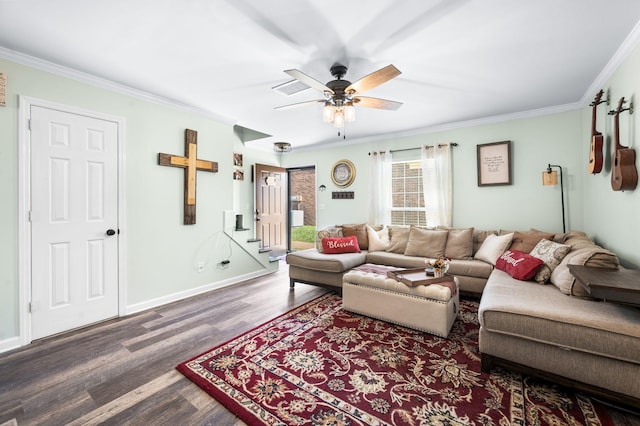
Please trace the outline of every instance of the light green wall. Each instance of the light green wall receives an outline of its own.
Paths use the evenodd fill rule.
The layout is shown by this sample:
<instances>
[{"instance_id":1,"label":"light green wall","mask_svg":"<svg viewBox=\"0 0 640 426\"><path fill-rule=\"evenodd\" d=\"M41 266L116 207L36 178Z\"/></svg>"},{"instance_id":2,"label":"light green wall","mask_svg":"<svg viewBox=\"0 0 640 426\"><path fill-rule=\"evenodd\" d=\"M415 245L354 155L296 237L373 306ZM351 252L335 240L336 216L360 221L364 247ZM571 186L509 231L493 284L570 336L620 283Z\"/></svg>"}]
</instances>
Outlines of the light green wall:
<instances>
[{"instance_id":1,"label":"light green wall","mask_svg":"<svg viewBox=\"0 0 640 426\"><path fill-rule=\"evenodd\" d=\"M0 342L18 335L18 206L18 96L22 95L119 117L125 118L126 170L126 226L122 235L126 237L127 307L262 270L261 266L238 247L233 247L229 269L218 269L217 263L225 258L229 250L229 240L221 234L223 226L223 211L235 209L238 198L251 200L250 164L260 158L267 164L276 164L274 155L255 152L244 147L233 134L232 126L208 118L99 88L1 59L0 70L7 75L7 106L0 108L0 156L3 165L0 169L0 191L3 200L0 210ZM184 155L184 128L198 130L198 157L219 162L219 173L197 172L197 225L182 225L183 170L157 166L158 152ZM246 181L232 181L233 151L244 152ZM197 261L209 262L202 274L197 272Z\"/></svg>"},{"instance_id":2,"label":"light green wall","mask_svg":"<svg viewBox=\"0 0 640 426\"><path fill-rule=\"evenodd\" d=\"M367 208L369 201L369 159L368 152L378 150L394 150L417 147L428 144L455 142L459 145L453 148L454 186L453 226L474 227L485 229L528 229L532 227L553 232L562 232L560 188L541 186L541 173L549 163L563 166L564 173L567 220L567 229L579 229L583 228L582 207L582 160L580 156L582 139L582 111L575 111L532 118L515 120L363 144L350 144L347 139L343 147L312 151L293 151L285 157L283 165L317 165L317 185L326 184L326 192L318 192L318 214L317 225L321 227L333 224L361 222L368 220ZM506 140L512 140L512 185L505 186L477 187L476 145ZM356 167L356 179L348 189L355 191L355 200L331 200L331 191L341 190L332 183L329 172L333 164L340 159L350 159Z\"/></svg>"},{"instance_id":3,"label":"light green wall","mask_svg":"<svg viewBox=\"0 0 640 426\"><path fill-rule=\"evenodd\" d=\"M640 196L637 191L613 192L610 186L610 150L606 151L605 170L594 177L586 172L591 124L591 109L509 121L361 144L344 142L344 146L321 150L294 151L282 157L246 148L234 136L231 126L200 116L84 84L0 59L0 71L7 75L7 106L0 108L0 160L0 193L3 197L0 216L0 342L18 335L18 217L17 158L18 94L122 117L126 120L126 219L128 306L260 270L259 265L238 249L234 250L230 269L218 270L215 264L228 253L228 242L221 235L223 210L232 210L245 215L245 225L252 224L253 185L249 177L252 163L281 164L285 167L316 165L318 186L325 183L327 191L318 193L318 227L339 223L366 221L368 201L368 152L374 150L400 149L441 142L456 142L460 145L453 150L454 174L454 226L474 226L480 228L525 229L530 227L557 232L561 230L559 187L542 187L540 174L550 162L564 167L568 229L583 229L599 243L616 252L627 266L640 266L640 253L637 248L640 237ZM180 170L156 166L158 152L182 154L185 127L199 131L199 157L219 162L219 174L198 173L198 224L193 226L182 226L182 174ZM513 186L479 188L476 184L476 145L503 140L513 141ZM621 96L634 97L640 88L640 47L636 49L607 83L615 104ZM336 161L346 158L354 162L357 173L355 182L347 189L355 192L356 200L331 200L331 192L340 189L331 182L329 170ZM637 113L621 116L622 144L635 147L640 132ZM245 181L232 181L233 151L244 153ZM599 128L610 142L612 123L601 107ZM195 265L200 260L211 262L203 273L197 273Z\"/></svg>"},{"instance_id":4,"label":"light green wall","mask_svg":"<svg viewBox=\"0 0 640 426\"><path fill-rule=\"evenodd\" d=\"M640 139L640 117L638 111L638 95L640 91L640 45L634 50L602 88L605 92L609 91L611 100L610 105L602 104L597 109L597 130L603 133L605 143L604 152L604 166L601 174L591 175L587 172L587 162L591 138L592 108L586 108L583 112L583 122L582 155L584 166L580 169L584 185L584 230L598 242L615 251L626 267L640 268L640 187L634 191L613 191L610 185L612 142L614 128L613 117L606 115L607 111L616 109L620 98L624 97L628 101L633 99L635 111L631 114L624 112L620 114L620 143L635 149L638 156ZM636 169L638 163L636 157Z\"/></svg>"}]
</instances>

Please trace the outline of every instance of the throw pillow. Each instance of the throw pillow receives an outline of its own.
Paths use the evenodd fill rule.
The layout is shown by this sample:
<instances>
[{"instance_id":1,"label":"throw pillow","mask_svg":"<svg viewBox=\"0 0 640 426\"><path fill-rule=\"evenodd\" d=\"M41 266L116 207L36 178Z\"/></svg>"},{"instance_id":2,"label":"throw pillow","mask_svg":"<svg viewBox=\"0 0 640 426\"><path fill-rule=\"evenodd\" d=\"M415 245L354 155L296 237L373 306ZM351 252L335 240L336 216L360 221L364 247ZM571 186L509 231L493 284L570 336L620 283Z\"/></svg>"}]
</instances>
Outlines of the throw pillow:
<instances>
[{"instance_id":1,"label":"throw pillow","mask_svg":"<svg viewBox=\"0 0 640 426\"><path fill-rule=\"evenodd\" d=\"M530 253L533 249L542 239L553 240L554 234L536 230L532 229L526 232L515 231L514 236L510 249L515 250L521 251L526 253Z\"/></svg>"},{"instance_id":2,"label":"throw pillow","mask_svg":"<svg viewBox=\"0 0 640 426\"><path fill-rule=\"evenodd\" d=\"M411 226L408 240L404 254L408 256L415 256L431 258L437 258L444 255L449 230L424 229L416 226Z\"/></svg>"},{"instance_id":3,"label":"throw pillow","mask_svg":"<svg viewBox=\"0 0 640 426\"><path fill-rule=\"evenodd\" d=\"M361 251L358 245L358 241L355 236L346 237L338 238L327 237L322 239L323 250L325 254L355 253L359 253Z\"/></svg>"},{"instance_id":4,"label":"throw pillow","mask_svg":"<svg viewBox=\"0 0 640 426\"><path fill-rule=\"evenodd\" d=\"M484 230L474 229L473 234L473 254L477 253L477 252L488 235L497 234L497 231L493 230Z\"/></svg>"},{"instance_id":5,"label":"throw pillow","mask_svg":"<svg viewBox=\"0 0 640 426\"><path fill-rule=\"evenodd\" d=\"M334 238L339 237L343 237L342 231L341 227L328 227L318 231L316 235L316 247L319 253L323 253L322 239L329 237Z\"/></svg>"},{"instance_id":6,"label":"throw pillow","mask_svg":"<svg viewBox=\"0 0 640 426\"><path fill-rule=\"evenodd\" d=\"M445 256L446 256L452 259L472 259L473 253L473 234L474 228L470 228L466 229L449 229L445 250Z\"/></svg>"},{"instance_id":7,"label":"throw pillow","mask_svg":"<svg viewBox=\"0 0 640 426\"><path fill-rule=\"evenodd\" d=\"M351 236L356 236L359 246L361 250L368 250L368 243L367 224L354 224L352 225L342 225L342 231L344 237Z\"/></svg>"},{"instance_id":8,"label":"throw pillow","mask_svg":"<svg viewBox=\"0 0 640 426\"><path fill-rule=\"evenodd\" d=\"M368 251L382 251L386 250L389 246L390 242L389 235L389 230L385 225L381 230L377 231L371 226L367 225L368 247Z\"/></svg>"},{"instance_id":9,"label":"throw pillow","mask_svg":"<svg viewBox=\"0 0 640 426\"><path fill-rule=\"evenodd\" d=\"M509 249L502 254L496 261L496 268L505 271L514 278L520 280L529 280L534 277L535 274L543 263L542 259L539 259L521 251Z\"/></svg>"},{"instance_id":10,"label":"throw pillow","mask_svg":"<svg viewBox=\"0 0 640 426\"><path fill-rule=\"evenodd\" d=\"M403 227L395 226L389 228L390 243L386 251L400 254L404 254L407 245L410 229L409 227Z\"/></svg>"},{"instance_id":11,"label":"throw pillow","mask_svg":"<svg viewBox=\"0 0 640 426\"><path fill-rule=\"evenodd\" d=\"M545 283L549 281L552 272L561 262L571 249L571 246L557 243L543 238L534 248L529 254L535 257L541 259L544 263L535 275L535 280L540 283Z\"/></svg>"},{"instance_id":12,"label":"throw pillow","mask_svg":"<svg viewBox=\"0 0 640 426\"><path fill-rule=\"evenodd\" d=\"M475 259L481 260L495 266L498 257L504 253L511 243L513 237L513 233L502 235L491 234L487 236L474 256Z\"/></svg>"}]
</instances>

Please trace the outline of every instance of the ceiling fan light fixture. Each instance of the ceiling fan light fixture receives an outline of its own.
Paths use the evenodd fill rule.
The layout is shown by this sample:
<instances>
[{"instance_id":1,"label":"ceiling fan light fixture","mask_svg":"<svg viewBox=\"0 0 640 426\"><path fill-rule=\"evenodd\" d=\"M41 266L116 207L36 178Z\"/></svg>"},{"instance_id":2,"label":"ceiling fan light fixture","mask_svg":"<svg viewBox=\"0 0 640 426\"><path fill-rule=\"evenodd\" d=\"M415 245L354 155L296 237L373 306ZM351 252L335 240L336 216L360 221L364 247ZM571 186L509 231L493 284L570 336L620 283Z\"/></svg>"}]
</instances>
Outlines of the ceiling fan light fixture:
<instances>
[{"instance_id":1,"label":"ceiling fan light fixture","mask_svg":"<svg viewBox=\"0 0 640 426\"><path fill-rule=\"evenodd\" d=\"M333 123L336 128L340 128L344 127L345 119L344 113L342 109L337 109L335 113L334 119Z\"/></svg>"},{"instance_id":2,"label":"ceiling fan light fixture","mask_svg":"<svg viewBox=\"0 0 640 426\"><path fill-rule=\"evenodd\" d=\"M344 110L344 115L345 119L347 122L351 122L355 121L355 108L352 102L348 101L350 102L347 102L345 107Z\"/></svg>"},{"instance_id":3,"label":"ceiling fan light fixture","mask_svg":"<svg viewBox=\"0 0 640 426\"><path fill-rule=\"evenodd\" d=\"M286 153L290 152L292 148L290 143L286 142L275 142L273 148L274 152L279 153Z\"/></svg>"},{"instance_id":4,"label":"ceiling fan light fixture","mask_svg":"<svg viewBox=\"0 0 640 426\"><path fill-rule=\"evenodd\" d=\"M323 121L328 123L332 123L334 121L335 111L334 107L333 106L330 102L325 102L325 106L323 108Z\"/></svg>"}]
</instances>

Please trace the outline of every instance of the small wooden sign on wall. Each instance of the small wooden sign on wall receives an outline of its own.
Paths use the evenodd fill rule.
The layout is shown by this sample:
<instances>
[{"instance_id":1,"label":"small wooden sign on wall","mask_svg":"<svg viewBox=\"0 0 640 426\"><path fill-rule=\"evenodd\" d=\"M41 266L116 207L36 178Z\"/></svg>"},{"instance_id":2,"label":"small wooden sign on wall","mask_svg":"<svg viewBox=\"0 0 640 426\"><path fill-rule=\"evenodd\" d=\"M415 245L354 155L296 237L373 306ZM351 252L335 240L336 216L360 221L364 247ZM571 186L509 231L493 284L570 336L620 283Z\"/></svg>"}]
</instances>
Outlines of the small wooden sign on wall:
<instances>
[{"instance_id":1,"label":"small wooden sign on wall","mask_svg":"<svg viewBox=\"0 0 640 426\"><path fill-rule=\"evenodd\" d=\"M6 106L6 76L4 73L0 73L0 106Z\"/></svg>"}]
</instances>

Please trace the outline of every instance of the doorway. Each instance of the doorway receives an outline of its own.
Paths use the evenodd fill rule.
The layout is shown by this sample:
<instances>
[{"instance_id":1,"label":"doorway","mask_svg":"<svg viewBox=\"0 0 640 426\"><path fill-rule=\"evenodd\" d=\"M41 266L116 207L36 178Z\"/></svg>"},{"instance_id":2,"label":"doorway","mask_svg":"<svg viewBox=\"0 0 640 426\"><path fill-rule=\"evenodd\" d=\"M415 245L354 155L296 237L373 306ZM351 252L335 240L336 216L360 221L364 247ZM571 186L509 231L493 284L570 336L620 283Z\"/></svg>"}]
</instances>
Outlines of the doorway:
<instances>
[{"instance_id":1,"label":"doorway","mask_svg":"<svg viewBox=\"0 0 640 426\"><path fill-rule=\"evenodd\" d=\"M316 222L316 175L315 166L307 166L287 169L289 188L289 213L288 242L288 251L294 251L312 248L315 246Z\"/></svg>"},{"instance_id":2,"label":"doorway","mask_svg":"<svg viewBox=\"0 0 640 426\"><path fill-rule=\"evenodd\" d=\"M21 339L24 345L33 340L81 327L119 315L123 308L123 288L122 241L120 233L124 208L122 193L123 145L122 134L124 120L39 100L20 97L19 169L20 220L19 225L20 251L20 302L26 309L20 309Z\"/></svg>"},{"instance_id":3,"label":"doorway","mask_svg":"<svg viewBox=\"0 0 640 426\"><path fill-rule=\"evenodd\" d=\"M286 227L287 221L286 208L287 174L285 168L256 163L255 168L255 220L256 238L261 241L262 250L272 251L271 256L278 256L286 251Z\"/></svg>"}]
</instances>

